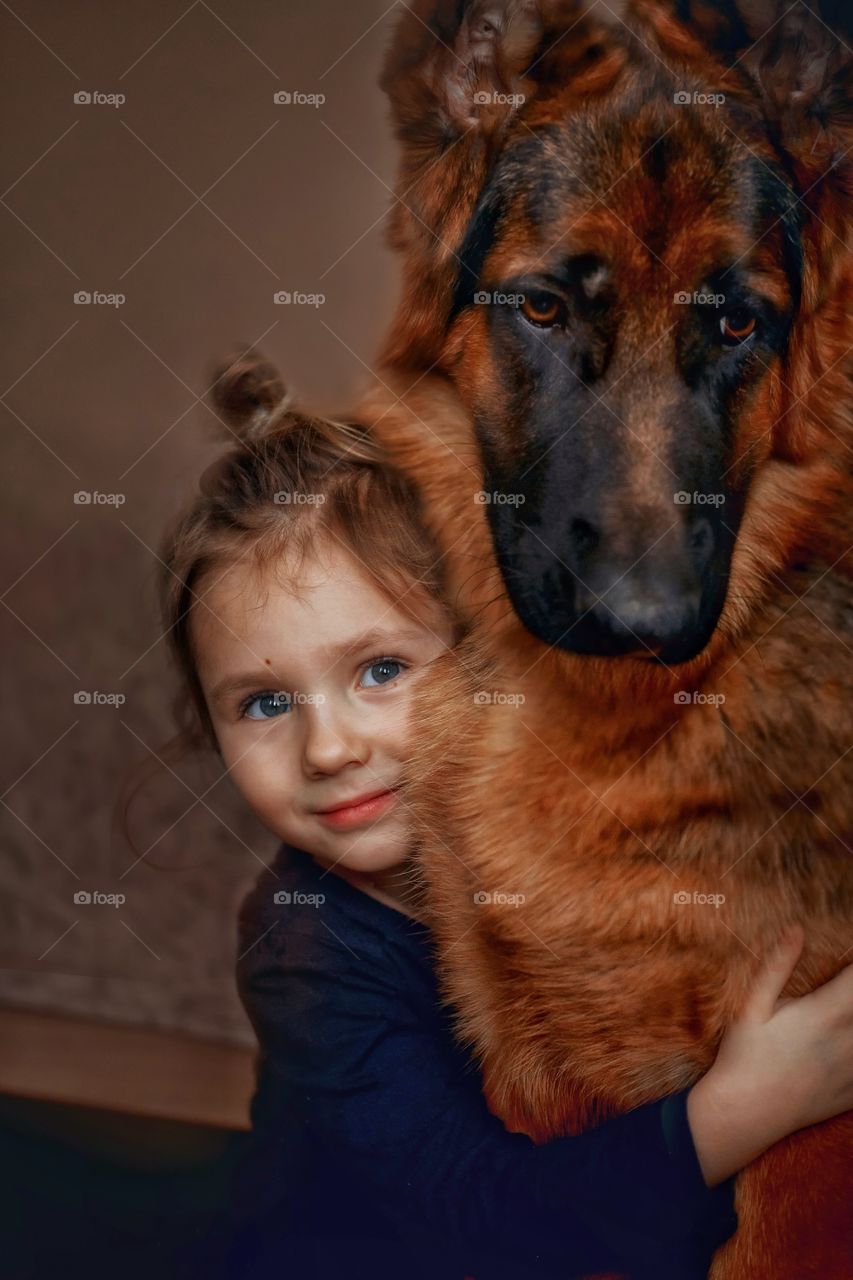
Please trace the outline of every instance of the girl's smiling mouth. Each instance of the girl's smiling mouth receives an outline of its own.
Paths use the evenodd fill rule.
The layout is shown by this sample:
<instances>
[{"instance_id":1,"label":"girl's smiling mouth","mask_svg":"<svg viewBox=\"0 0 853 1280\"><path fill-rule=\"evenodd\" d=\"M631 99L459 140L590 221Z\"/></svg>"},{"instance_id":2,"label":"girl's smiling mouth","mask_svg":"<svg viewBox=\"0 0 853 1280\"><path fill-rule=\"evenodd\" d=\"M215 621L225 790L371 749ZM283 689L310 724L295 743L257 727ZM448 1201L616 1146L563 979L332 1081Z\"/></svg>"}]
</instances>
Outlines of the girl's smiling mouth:
<instances>
[{"instance_id":1,"label":"girl's smiling mouth","mask_svg":"<svg viewBox=\"0 0 853 1280\"><path fill-rule=\"evenodd\" d=\"M377 818L389 810L397 799L397 792L394 788L371 792L322 811L318 811L317 816L327 824L337 829L351 829Z\"/></svg>"}]
</instances>

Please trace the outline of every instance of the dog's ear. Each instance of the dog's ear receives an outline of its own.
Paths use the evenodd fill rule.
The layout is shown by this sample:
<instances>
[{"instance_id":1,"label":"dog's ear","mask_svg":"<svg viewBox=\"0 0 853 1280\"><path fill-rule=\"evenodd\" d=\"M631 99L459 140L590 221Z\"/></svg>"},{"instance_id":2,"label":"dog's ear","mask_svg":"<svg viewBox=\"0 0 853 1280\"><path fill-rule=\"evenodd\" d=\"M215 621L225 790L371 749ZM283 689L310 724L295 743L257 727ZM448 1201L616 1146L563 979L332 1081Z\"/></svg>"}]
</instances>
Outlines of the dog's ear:
<instances>
[{"instance_id":1,"label":"dog's ear","mask_svg":"<svg viewBox=\"0 0 853 1280\"><path fill-rule=\"evenodd\" d=\"M805 168L803 177L815 177L853 142L853 108L849 91L853 64L853 4L848 0L743 0L669 0L682 23L718 56L729 72L748 76L759 95L776 140Z\"/></svg>"},{"instance_id":2,"label":"dog's ear","mask_svg":"<svg viewBox=\"0 0 853 1280\"><path fill-rule=\"evenodd\" d=\"M789 7L780 0L738 0L749 43L742 60L744 69L753 77L761 91L768 116L778 128L783 145L797 158L808 164L807 152L811 153L811 163L820 165L824 158L835 158L830 154L844 135L849 146L853 112L850 94L850 82L853 63L851 10L842 10L834 0L802 0Z\"/></svg>"},{"instance_id":3,"label":"dog's ear","mask_svg":"<svg viewBox=\"0 0 853 1280\"><path fill-rule=\"evenodd\" d=\"M417 0L404 7L379 83L390 99L397 136L402 143L412 148L411 161L422 148L432 153L472 130L483 136L493 132L512 111L514 94L523 93L523 74L540 39L543 28L541 6L536 0Z\"/></svg>"},{"instance_id":4,"label":"dog's ear","mask_svg":"<svg viewBox=\"0 0 853 1280\"><path fill-rule=\"evenodd\" d=\"M430 363L436 357L442 319L447 315L458 261L457 254L498 145L520 106L536 95L538 83L531 73L553 42L570 33L573 45L589 44L599 9L612 22L622 7L618 0L543 0L414 0L403 9L385 60L380 84L390 100L394 130L400 146L397 195L387 226L388 244L403 253L405 297L416 299L414 309L399 317L382 358L389 361Z\"/></svg>"}]
</instances>

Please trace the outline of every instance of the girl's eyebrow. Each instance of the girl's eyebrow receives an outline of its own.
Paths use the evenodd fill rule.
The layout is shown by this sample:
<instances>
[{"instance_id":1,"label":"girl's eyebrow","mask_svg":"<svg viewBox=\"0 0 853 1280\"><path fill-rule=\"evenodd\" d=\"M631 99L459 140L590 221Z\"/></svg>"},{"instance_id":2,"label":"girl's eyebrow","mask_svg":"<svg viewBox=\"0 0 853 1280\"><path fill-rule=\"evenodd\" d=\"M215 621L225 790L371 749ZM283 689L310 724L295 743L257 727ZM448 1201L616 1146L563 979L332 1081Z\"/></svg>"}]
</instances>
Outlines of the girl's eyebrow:
<instances>
[{"instance_id":1,"label":"girl's eyebrow","mask_svg":"<svg viewBox=\"0 0 853 1280\"><path fill-rule=\"evenodd\" d=\"M365 648L392 644L401 640L414 640L422 638L425 629L412 627L387 630L374 628L343 641L322 648L317 650L330 665L344 657ZM236 693L256 689L270 689L276 678L273 668L267 668L226 677L217 683L210 693L211 700L218 702Z\"/></svg>"},{"instance_id":2,"label":"girl's eyebrow","mask_svg":"<svg viewBox=\"0 0 853 1280\"><path fill-rule=\"evenodd\" d=\"M418 639L422 637L424 628L395 628L391 629L373 628L347 640L323 647L320 651L328 660L333 661L366 647L371 646L392 644L402 639Z\"/></svg>"}]
</instances>

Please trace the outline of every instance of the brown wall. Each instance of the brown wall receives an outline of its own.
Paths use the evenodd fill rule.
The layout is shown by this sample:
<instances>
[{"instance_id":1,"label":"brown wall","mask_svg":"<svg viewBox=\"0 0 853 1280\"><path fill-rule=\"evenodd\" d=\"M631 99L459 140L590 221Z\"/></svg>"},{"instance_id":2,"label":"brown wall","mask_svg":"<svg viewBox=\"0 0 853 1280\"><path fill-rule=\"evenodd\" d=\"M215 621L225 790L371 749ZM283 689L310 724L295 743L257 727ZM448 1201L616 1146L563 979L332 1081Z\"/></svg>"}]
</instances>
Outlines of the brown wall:
<instances>
[{"instance_id":1,"label":"brown wall","mask_svg":"<svg viewBox=\"0 0 853 1280\"><path fill-rule=\"evenodd\" d=\"M4 169L5 335L2 350L5 528L2 543L5 728L0 916L0 1004L74 1012L232 1039L249 1039L232 980L235 904L276 844L241 808L213 759L199 761L157 778L137 808L134 836L149 853L140 863L110 829L110 811L121 774L169 736L172 690L155 604L156 549L165 524L214 450L213 417L202 402L210 361L240 343L259 342L313 407L342 409L354 399L392 309L395 267L382 242L382 215L389 205L394 157L376 74L393 16L382 0L326 0L116 4L101 0L16 0L15 14L0 8L4 69L2 85L8 140ZM78 890L126 894L122 907L74 904ZM326 95L322 106L273 103L277 89ZM319 307L274 304L276 291L325 294ZM126 295L121 306L74 304L77 291ZM74 103L79 91L126 95L120 106ZM74 504L78 491L123 495L123 505ZM123 706L74 703L77 691L124 696Z\"/></svg>"}]
</instances>

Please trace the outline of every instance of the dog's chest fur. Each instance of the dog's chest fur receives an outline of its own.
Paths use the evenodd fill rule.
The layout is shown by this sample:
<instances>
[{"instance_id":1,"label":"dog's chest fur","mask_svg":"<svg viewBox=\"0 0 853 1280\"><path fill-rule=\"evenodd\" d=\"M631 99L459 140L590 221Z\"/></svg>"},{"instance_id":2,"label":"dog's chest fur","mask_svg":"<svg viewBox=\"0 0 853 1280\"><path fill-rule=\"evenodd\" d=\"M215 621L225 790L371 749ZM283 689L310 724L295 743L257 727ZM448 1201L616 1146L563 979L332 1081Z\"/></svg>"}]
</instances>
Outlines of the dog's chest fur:
<instances>
[{"instance_id":1,"label":"dog's chest fur","mask_svg":"<svg viewBox=\"0 0 853 1280\"><path fill-rule=\"evenodd\" d=\"M495 1107L518 1126L543 1137L684 1086L710 1065L723 1026L738 1009L758 962L785 923L803 923L808 944L789 991L802 994L838 971L853 943L853 888L849 807L853 770L846 717L853 689L850 585L832 572L793 578L755 622L755 633L688 697L651 706L639 663L637 684L602 698L591 667L589 683L558 680L559 658L520 671L518 661L493 652L488 664L475 637L453 662L440 662L422 694L421 722L427 724L411 798L422 820L422 856L447 965L444 988L458 1010L460 1030L483 1057Z\"/></svg>"}]
</instances>

